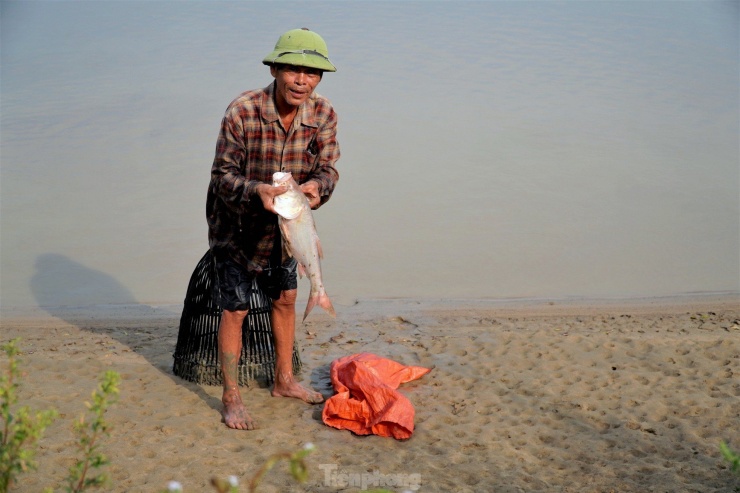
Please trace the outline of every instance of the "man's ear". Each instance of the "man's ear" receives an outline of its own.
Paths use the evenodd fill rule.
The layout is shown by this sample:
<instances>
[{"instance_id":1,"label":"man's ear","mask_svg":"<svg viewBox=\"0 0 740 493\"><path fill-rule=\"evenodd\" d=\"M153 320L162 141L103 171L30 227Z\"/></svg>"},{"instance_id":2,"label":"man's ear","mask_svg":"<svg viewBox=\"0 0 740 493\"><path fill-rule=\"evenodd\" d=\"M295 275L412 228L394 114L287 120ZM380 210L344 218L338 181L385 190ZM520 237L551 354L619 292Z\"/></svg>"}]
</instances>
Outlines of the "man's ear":
<instances>
[{"instance_id":1,"label":"man's ear","mask_svg":"<svg viewBox=\"0 0 740 493\"><path fill-rule=\"evenodd\" d=\"M273 64L271 65L270 66L270 71L271 75L275 78L277 77L277 69L275 65Z\"/></svg>"}]
</instances>

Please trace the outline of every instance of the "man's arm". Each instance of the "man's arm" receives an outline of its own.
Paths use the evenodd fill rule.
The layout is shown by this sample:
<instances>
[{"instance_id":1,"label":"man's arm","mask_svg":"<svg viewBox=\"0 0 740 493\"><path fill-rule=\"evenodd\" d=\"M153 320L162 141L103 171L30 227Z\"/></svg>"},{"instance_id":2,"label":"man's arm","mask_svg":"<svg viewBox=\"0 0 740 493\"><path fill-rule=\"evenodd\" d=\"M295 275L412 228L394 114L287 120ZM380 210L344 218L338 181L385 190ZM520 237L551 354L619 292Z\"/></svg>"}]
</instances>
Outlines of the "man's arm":
<instances>
[{"instance_id":1,"label":"man's arm","mask_svg":"<svg viewBox=\"0 0 740 493\"><path fill-rule=\"evenodd\" d=\"M267 210L274 212L272 205L272 198L286 191L286 187L273 187L269 184L254 180L248 180L242 172L240 163L246 158L246 146L242 121L236 108L231 108L223 118L216 147L216 151L211 173L211 180L210 185L214 193L231 209L240 213L249 207L253 207L258 204L263 206Z\"/></svg>"},{"instance_id":2,"label":"man's arm","mask_svg":"<svg viewBox=\"0 0 740 493\"><path fill-rule=\"evenodd\" d=\"M307 195L311 207L315 209L327 202L331 197L339 177L335 164L340 157L340 150L337 138L337 116L332 106L327 100L323 100L317 107L317 113L325 115L316 135L316 142L319 153L318 164L312 171L305 182L300 185L303 192Z\"/></svg>"}]
</instances>

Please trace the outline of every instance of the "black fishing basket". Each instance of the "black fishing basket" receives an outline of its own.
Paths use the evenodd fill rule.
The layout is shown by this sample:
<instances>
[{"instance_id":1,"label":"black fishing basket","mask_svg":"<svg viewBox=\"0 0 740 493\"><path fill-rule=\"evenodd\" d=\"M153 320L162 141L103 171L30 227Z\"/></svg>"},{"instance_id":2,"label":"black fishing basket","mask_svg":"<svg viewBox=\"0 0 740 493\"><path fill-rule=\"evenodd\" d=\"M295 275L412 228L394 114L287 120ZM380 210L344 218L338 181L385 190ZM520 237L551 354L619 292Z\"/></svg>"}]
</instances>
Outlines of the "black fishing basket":
<instances>
[{"instance_id":1,"label":"black fishing basket","mask_svg":"<svg viewBox=\"0 0 740 493\"><path fill-rule=\"evenodd\" d=\"M217 339L222 310L218 302L219 298L215 292L215 262L209 250L198 263L191 277L188 288L180 321L178 337L174 357L173 371L175 375L192 382L208 385L222 385L222 379L218 351ZM249 302L249 309L242 328L242 352L238 366L238 385L249 385L254 382L266 386L274 382L275 350L270 316L272 304L271 300L259 287L255 280ZM302 366L297 341L294 345L292 358L294 375L300 373Z\"/></svg>"}]
</instances>

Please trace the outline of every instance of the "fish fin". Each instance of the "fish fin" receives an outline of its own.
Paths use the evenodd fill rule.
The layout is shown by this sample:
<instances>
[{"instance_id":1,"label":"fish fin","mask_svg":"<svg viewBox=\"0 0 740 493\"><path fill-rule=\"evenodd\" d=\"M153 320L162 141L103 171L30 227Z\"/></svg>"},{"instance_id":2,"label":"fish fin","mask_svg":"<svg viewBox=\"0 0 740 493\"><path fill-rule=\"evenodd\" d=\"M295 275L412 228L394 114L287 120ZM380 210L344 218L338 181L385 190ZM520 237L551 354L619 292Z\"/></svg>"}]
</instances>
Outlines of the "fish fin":
<instances>
[{"instance_id":1,"label":"fish fin","mask_svg":"<svg viewBox=\"0 0 740 493\"><path fill-rule=\"evenodd\" d=\"M324 293L319 296L318 303L328 314L334 318L336 318L336 313L328 294Z\"/></svg>"},{"instance_id":2,"label":"fish fin","mask_svg":"<svg viewBox=\"0 0 740 493\"><path fill-rule=\"evenodd\" d=\"M317 304L321 307L331 316L335 319L336 315L335 310L330 299L328 295L324 292L325 293L316 294L309 297L307 305L304 313L303 322L311 311Z\"/></svg>"},{"instance_id":3,"label":"fish fin","mask_svg":"<svg viewBox=\"0 0 740 493\"><path fill-rule=\"evenodd\" d=\"M297 268L299 275L301 279L306 276L306 271L304 266L300 263L298 263L297 266Z\"/></svg>"},{"instance_id":4,"label":"fish fin","mask_svg":"<svg viewBox=\"0 0 740 493\"><path fill-rule=\"evenodd\" d=\"M285 253L290 257L295 258L295 257L291 249L291 240L289 228L283 226L282 222L280 222L280 227L279 227L282 238L282 246Z\"/></svg>"},{"instance_id":5,"label":"fish fin","mask_svg":"<svg viewBox=\"0 0 740 493\"><path fill-rule=\"evenodd\" d=\"M320 259L323 259L323 253L321 244L320 240L318 236L315 237L316 241L317 251Z\"/></svg>"},{"instance_id":6,"label":"fish fin","mask_svg":"<svg viewBox=\"0 0 740 493\"><path fill-rule=\"evenodd\" d=\"M304 314L302 321L303 322L304 322L311 311L316 304L317 298L319 297L315 296L311 296L308 300Z\"/></svg>"}]
</instances>

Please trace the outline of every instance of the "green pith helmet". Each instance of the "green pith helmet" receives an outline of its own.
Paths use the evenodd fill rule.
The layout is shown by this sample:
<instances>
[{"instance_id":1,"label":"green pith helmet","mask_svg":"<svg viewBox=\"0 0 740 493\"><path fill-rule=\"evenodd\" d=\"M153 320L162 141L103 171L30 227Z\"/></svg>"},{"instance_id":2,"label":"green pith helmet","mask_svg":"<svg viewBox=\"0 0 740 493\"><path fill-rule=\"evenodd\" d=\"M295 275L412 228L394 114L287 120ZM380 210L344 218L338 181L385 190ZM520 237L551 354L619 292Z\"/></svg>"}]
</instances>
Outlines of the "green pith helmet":
<instances>
[{"instance_id":1,"label":"green pith helmet","mask_svg":"<svg viewBox=\"0 0 740 493\"><path fill-rule=\"evenodd\" d=\"M336 72L336 68L331 62L328 57L328 50L325 41L316 33L311 31L306 28L291 30L281 35L276 44L274 50L263 59L263 64L270 65L277 63L314 68L330 72Z\"/></svg>"}]
</instances>

